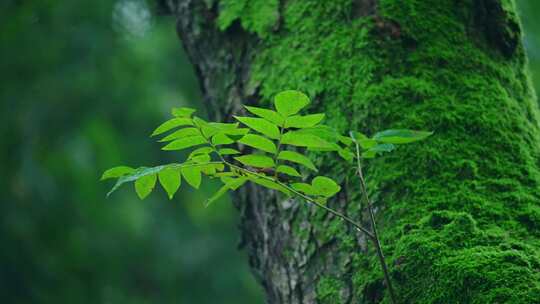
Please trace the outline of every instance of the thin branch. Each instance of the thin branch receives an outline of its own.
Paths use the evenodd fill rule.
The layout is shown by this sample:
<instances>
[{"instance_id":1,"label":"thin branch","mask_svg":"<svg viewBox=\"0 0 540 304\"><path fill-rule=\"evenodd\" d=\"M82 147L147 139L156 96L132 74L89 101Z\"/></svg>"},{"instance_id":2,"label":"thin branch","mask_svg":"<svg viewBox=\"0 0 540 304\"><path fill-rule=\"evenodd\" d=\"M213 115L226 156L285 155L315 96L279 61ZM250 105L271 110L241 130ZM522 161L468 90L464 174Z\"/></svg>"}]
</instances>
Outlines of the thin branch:
<instances>
[{"instance_id":1,"label":"thin branch","mask_svg":"<svg viewBox=\"0 0 540 304\"><path fill-rule=\"evenodd\" d=\"M357 229L367 235L370 239L374 240L375 236L367 229L352 219L341 213L318 202L312 198L302 193L297 191L289 186L283 183L268 176L264 175L254 172L233 164L229 162L225 161L224 163L230 167L245 173L257 176L257 177L269 180L281 186L287 190L302 198L308 202L334 215L352 225Z\"/></svg>"},{"instance_id":2,"label":"thin branch","mask_svg":"<svg viewBox=\"0 0 540 304\"><path fill-rule=\"evenodd\" d=\"M364 198L366 202L370 218L371 226L374 237L372 240L374 243L379 260L384 274L385 280L387 284L391 299L393 304L397 303L395 294L393 288L387 265L380 242L375 220L372 204L368 196L366 183L363 175L361 163L360 158L359 146L357 142L355 142L357 159L357 172L360 179L361 185L361 190Z\"/></svg>"}]
</instances>

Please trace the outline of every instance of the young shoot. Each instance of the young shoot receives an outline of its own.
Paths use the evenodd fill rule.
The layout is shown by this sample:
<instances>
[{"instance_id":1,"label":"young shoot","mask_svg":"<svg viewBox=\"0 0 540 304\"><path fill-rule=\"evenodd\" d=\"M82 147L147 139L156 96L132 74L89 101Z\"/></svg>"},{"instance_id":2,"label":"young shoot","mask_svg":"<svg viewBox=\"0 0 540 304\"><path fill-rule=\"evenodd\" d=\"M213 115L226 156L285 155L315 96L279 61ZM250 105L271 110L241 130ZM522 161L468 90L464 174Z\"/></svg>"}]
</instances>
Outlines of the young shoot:
<instances>
[{"instance_id":1,"label":"young shoot","mask_svg":"<svg viewBox=\"0 0 540 304\"><path fill-rule=\"evenodd\" d=\"M151 136L163 136L159 141L165 144L161 150L172 151L191 149L190 155L183 161L152 167L133 168L125 166L114 167L104 172L101 180L117 179L108 196L125 183L133 182L137 194L142 200L151 193L158 181L171 200L179 189L183 180L193 188L198 189L204 176L219 180L222 185L218 191L206 200L205 205L210 205L228 192L237 190L248 182L282 193L285 197L296 197L331 213L364 233L373 244L377 253L392 302L396 302L395 296L376 227L373 207L369 198L362 169L362 162L392 151L399 145L415 142L430 136L433 132L393 129L379 132L369 137L357 131L350 131L348 136L341 135L334 129L321 123L325 117L325 113L305 114L299 113L310 104L310 99L303 93L292 89L278 93L274 98L274 109L245 106L246 110L254 116L234 116L236 123L208 122L194 115L195 110L190 108L176 108L172 110L172 118L155 129ZM365 227L355 220L326 205L327 200L336 195L341 189L340 185L330 177L316 175L318 170L305 151L317 151L323 153L335 152L348 163L353 163L360 180L360 189L370 221L369 227Z\"/></svg>"}]
</instances>

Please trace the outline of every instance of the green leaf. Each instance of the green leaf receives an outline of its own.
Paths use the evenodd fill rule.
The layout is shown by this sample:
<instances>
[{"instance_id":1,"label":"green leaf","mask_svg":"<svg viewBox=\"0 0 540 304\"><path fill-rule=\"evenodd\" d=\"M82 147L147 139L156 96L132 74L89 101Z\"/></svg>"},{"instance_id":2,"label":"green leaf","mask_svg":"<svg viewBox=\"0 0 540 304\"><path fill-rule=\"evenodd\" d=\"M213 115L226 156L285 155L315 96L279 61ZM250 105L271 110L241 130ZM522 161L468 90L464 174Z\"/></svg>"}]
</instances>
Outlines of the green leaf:
<instances>
[{"instance_id":1,"label":"green leaf","mask_svg":"<svg viewBox=\"0 0 540 304\"><path fill-rule=\"evenodd\" d=\"M181 181L180 170L177 168L168 168L161 170L158 174L159 181L162 186L167 193L169 198L172 199L174 195L177 191L181 185Z\"/></svg>"},{"instance_id":2,"label":"green leaf","mask_svg":"<svg viewBox=\"0 0 540 304\"><path fill-rule=\"evenodd\" d=\"M295 168L285 165L281 165L277 167L276 171L279 173L281 173L296 177L301 177L301 175Z\"/></svg>"},{"instance_id":3,"label":"green leaf","mask_svg":"<svg viewBox=\"0 0 540 304\"><path fill-rule=\"evenodd\" d=\"M218 171L222 171L224 170L224 166L222 163L218 164L214 163L210 163L206 164L202 164L199 167L204 174L211 176L217 174L216 172Z\"/></svg>"},{"instance_id":4,"label":"green leaf","mask_svg":"<svg viewBox=\"0 0 540 304\"><path fill-rule=\"evenodd\" d=\"M205 207L207 207L225 194L230 190L236 190L240 187L248 180L246 177L242 177L234 178L229 177L226 179L222 179L224 183L224 185L211 197L205 202Z\"/></svg>"},{"instance_id":5,"label":"green leaf","mask_svg":"<svg viewBox=\"0 0 540 304\"><path fill-rule=\"evenodd\" d=\"M142 200L148 196L152 191L155 186L156 182L157 176L156 174L149 174L151 175L146 175L141 177L135 181L135 190L140 199Z\"/></svg>"},{"instance_id":6,"label":"green leaf","mask_svg":"<svg viewBox=\"0 0 540 304\"><path fill-rule=\"evenodd\" d=\"M211 124L213 123L209 123L202 119L198 117L194 117L193 119L193 123L200 129L203 136L207 138L210 138L221 130L216 127Z\"/></svg>"},{"instance_id":7,"label":"green leaf","mask_svg":"<svg viewBox=\"0 0 540 304\"><path fill-rule=\"evenodd\" d=\"M367 136L359 132L355 131L350 131L350 138L351 138L353 142L358 143L362 149L367 150L377 145L377 141L373 139L368 138Z\"/></svg>"},{"instance_id":8,"label":"green leaf","mask_svg":"<svg viewBox=\"0 0 540 304\"><path fill-rule=\"evenodd\" d=\"M350 138L345 136L341 136L341 134L338 138L340 142L344 144L346 146L350 146L353 142L354 141Z\"/></svg>"},{"instance_id":9,"label":"green leaf","mask_svg":"<svg viewBox=\"0 0 540 304\"><path fill-rule=\"evenodd\" d=\"M241 136L246 134L250 132L250 129L246 128L236 128L238 129L224 130L221 132L225 134L227 135L234 136Z\"/></svg>"},{"instance_id":10,"label":"green leaf","mask_svg":"<svg viewBox=\"0 0 540 304\"><path fill-rule=\"evenodd\" d=\"M236 129L240 125L237 123L225 123L212 122L208 123L209 126L217 129L221 131L231 131Z\"/></svg>"},{"instance_id":11,"label":"green leaf","mask_svg":"<svg viewBox=\"0 0 540 304\"><path fill-rule=\"evenodd\" d=\"M334 195L338 192L340 191L341 187L333 180L327 177L322 176L318 176L313 179L312 184L312 185L316 192L317 190L317 194L327 197L330 197Z\"/></svg>"},{"instance_id":12,"label":"green leaf","mask_svg":"<svg viewBox=\"0 0 540 304\"><path fill-rule=\"evenodd\" d=\"M234 116L237 120L241 122L250 128L271 138L276 139L280 137L280 131L276 125L264 119L260 118L246 117L242 117Z\"/></svg>"},{"instance_id":13,"label":"green leaf","mask_svg":"<svg viewBox=\"0 0 540 304\"><path fill-rule=\"evenodd\" d=\"M207 143L206 139L204 137L200 136L191 136L193 137L188 137L175 140L171 142L162 148L162 150L170 151L173 150L180 150L192 147L198 145Z\"/></svg>"},{"instance_id":14,"label":"green leaf","mask_svg":"<svg viewBox=\"0 0 540 304\"><path fill-rule=\"evenodd\" d=\"M336 129L326 125L317 125L312 127L304 128L294 131L296 134L305 135L305 134L310 135L314 135L330 143L338 143L339 141L340 134Z\"/></svg>"},{"instance_id":15,"label":"green leaf","mask_svg":"<svg viewBox=\"0 0 540 304\"><path fill-rule=\"evenodd\" d=\"M341 157L345 160L349 162L353 160L355 156L355 154L349 150L347 149L340 148L339 150L338 148L338 153L340 157Z\"/></svg>"},{"instance_id":16,"label":"green leaf","mask_svg":"<svg viewBox=\"0 0 540 304\"><path fill-rule=\"evenodd\" d=\"M209 154L198 154L200 155L196 155L191 159L193 162L201 164L210 162L211 160L211 158Z\"/></svg>"},{"instance_id":17,"label":"green leaf","mask_svg":"<svg viewBox=\"0 0 540 304\"><path fill-rule=\"evenodd\" d=\"M390 152L396 148L393 144L379 144L375 146L362 153L362 157L365 158L374 158L376 155L381 154L385 152Z\"/></svg>"},{"instance_id":18,"label":"green leaf","mask_svg":"<svg viewBox=\"0 0 540 304\"><path fill-rule=\"evenodd\" d=\"M378 153L386 152L390 152L394 150L395 148L396 147L392 144L391 144L385 143L387 144L379 144L374 147L370 148L370 151L374 151Z\"/></svg>"},{"instance_id":19,"label":"green leaf","mask_svg":"<svg viewBox=\"0 0 540 304\"><path fill-rule=\"evenodd\" d=\"M334 147L329 143L321 138L315 135L298 133L295 131L290 131L282 135L282 141L281 139L282 144L286 144L295 146L313 148L320 148L333 149Z\"/></svg>"},{"instance_id":20,"label":"green leaf","mask_svg":"<svg viewBox=\"0 0 540 304\"><path fill-rule=\"evenodd\" d=\"M294 183L290 185L294 190L301 192L307 195L317 195L318 193L312 185L305 183Z\"/></svg>"},{"instance_id":21,"label":"green leaf","mask_svg":"<svg viewBox=\"0 0 540 304\"><path fill-rule=\"evenodd\" d=\"M137 180L138 179L145 176L158 173L159 172L165 168L171 166L175 165L173 164L174 165L170 165L164 166L165 165L154 167L142 167L138 168L132 173L128 175L124 175L119 178L111 190L107 193L107 197L109 196L115 191L122 185L125 183Z\"/></svg>"},{"instance_id":22,"label":"green leaf","mask_svg":"<svg viewBox=\"0 0 540 304\"><path fill-rule=\"evenodd\" d=\"M153 136L161 134L170 130L177 127L184 126L193 125L193 123L191 119L187 118L174 118L165 122L159 126L155 129L151 136Z\"/></svg>"},{"instance_id":23,"label":"green leaf","mask_svg":"<svg viewBox=\"0 0 540 304\"><path fill-rule=\"evenodd\" d=\"M223 148L218 150L218 154L223 155L229 155L240 154L240 152L238 150L230 148Z\"/></svg>"},{"instance_id":24,"label":"green leaf","mask_svg":"<svg viewBox=\"0 0 540 304\"><path fill-rule=\"evenodd\" d=\"M201 182L202 178L201 177L201 168L197 166L188 166L186 167L182 167L181 169L181 173L183 177L189 185L196 189L199 189Z\"/></svg>"},{"instance_id":25,"label":"green leaf","mask_svg":"<svg viewBox=\"0 0 540 304\"><path fill-rule=\"evenodd\" d=\"M274 143L270 140L264 137L258 135L252 134L247 134L238 141L238 142L263 151L274 154L277 153L277 149Z\"/></svg>"},{"instance_id":26,"label":"green leaf","mask_svg":"<svg viewBox=\"0 0 540 304\"><path fill-rule=\"evenodd\" d=\"M337 144L333 143L329 143L328 146L320 147L314 146L316 147L307 147L309 151L338 151L342 148Z\"/></svg>"},{"instance_id":27,"label":"green leaf","mask_svg":"<svg viewBox=\"0 0 540 304\"><path fill-rule=\"evenodd\" d=\"M220 130L211 126L207 124L206 125L202 125L200 128L202 133L204 137L209 138L210 138L221 131Z\"/></svg>"},{"instance_id":28,"label":"green leaf","mask_svg":"<svg viewBox=\"0 0 540 304\"><path fill-rule=\"evenodd\" d=\"M201 134L199 130L195 128L189 127L191 128L183 128L178 130L159 140L159 142L164 142L182 138L187 137L196 136L200 136Z\"/></svg>"},{"instance_id":29,"label":"green leaf","mask_svg":"<svg viewBox=\"0 0 540 304\"><path fill-rule=\"evenodd\" d=\"M105 171L102 176L101 180L111 179L112 178L117 178L132 173L136 170L132 168L127 166L118 166L113 168L112 168Z\"/></svg>"},{"instance_id":30,"label":"green leaf","mask_svg":"<svg viewBox=\"0 0 540 304\"><path fill-rule=\"evenodd\" d=\"M246 109L253 114L260 117L265 119L272 123L277 124L275 125L282 126L284 123L284 117L280 114L272 110L268 109L261 108L248 106L245 106Z\"/></svg>"},{"instance_id":31,"label":"green leaf","mask_svg":"<svg viewBox=\"0 0 540 304\"><path fill-rule=\"evenodd\" d=\"M369 159L374 158L376 156L376 152L374 151L368 151L370 150L363 152L361 155L362 158Z\"/></svg>"},{"instance_id":32,"label":"green leaf","mask_svg":"<svg viewBox=\"0 0 540 304\"><path fill-rule=\"evenodd\" d=\"M278 156L278 159L283 160L284 160L296 163L303 165L308 168L315 171L318 171L314 164L313 164L309 158L296 152L290 151L281 151Z\"/></svg>"},{"instance_id":33,"label":"green leaf","mask_svg":"<svg viewBox=\"0 0 540 304\"><path fill-rule=\"evenodd\" d=\"M325 116L326 115L321 113L319 114L313 114L304 116L296 115L287 118L286 122L285 123L285 128L304 128L313 127L323 120Z\"/></svg>"},{"instance_id":34,"label":"green leaf","mask_svg":"<svg viewBox=\"0 0 540 304\"><path fill-rule=\"evenodd\" d=\"M209 207L209 206L220 198L224 195L230 190L228 186L229 185L225 185L221 187L209 198L204 202L205 207Z\"/></svg>"},{"instance_id":35,"label":"green leaf","mask_svg":"<svg viewBox=\"0 0 540 304\"><path fill-rule=\"evenodd\" d=\"M261 168L271 168L275 166L273 159L267 156L262 155L250 154L251 155L247 155L236 157L234 159L247 166L249 166Z\"/></svg>"},{"instance_id":36,"label":"green leaf","mask_svg":"<svg viewBox=\"0 0 540 304\"><path fill-rule=\"evenodd\" d=\"M215 134L212 138L212 144L217 146L218 145L223 145L230 144L234 143L234 141L226 135L223 133L222 132Z\"/></svg>"},{"instance_id":37,"label":"green leaf","mask_svg":"<svg viewBox=\"0 0 540 304\"><path fill-rule=\"evenodd\" d=\"M293 90L288 90L278 93L274 98L274 102L277 112L286 117L296 114L303 108L307 106L310 102L308 96L301 92Z\"/></svg>"},{"instance_id":38,"label":"green leaf","mask_svg":"<svg viewBox=\"0 0 540 304\"><path fill-rule=\"evenodd\" d=\"M279 191L283 193L288 196L292 195L291 194L289 190L283 186L269 178L264 178L249 174L247 177L249 180L266 188Z\"/></svg>"},{"instance_id":39,"label":"green leaf","mask_svg":"<svg viewBox=\"0 0 540 304\"><path fill-rule=\"evenodd\" d=\"M213 150L213 148L211 147L205 146L196 149L191 152L188 158L188 159L192 159L194 157L198 155L204 154L208 154L212 152Z\"/></svg>"},{"instance_id":40,"label":"green leaf","mask_svg":"<svg viewBox=\"0 0 540 304\"><path fill-rule=\"evenodd\" d=\"M215 174L215 177L235 177L239 175L235 172L229 171L225 172L219 172Z\"/></svg>"},{"instance_id":41,"label":"green leaf","mask_svg":"<svg viewBox=\"0 0 540 304\"><path fill-rule=\"evenodd\" d=\"M209 126L209 123L206 121L196 116L194 117L193 118L193 124L198 127L201 128L203 126Z\"/></svg>"},{"instance_id":42,"label":"green leaf","mask_svg":"<svg viewBox=\"0 0 540 304\"><path fill-rule=\"evenodd\" d=\"M356 143L362 140L368 139L368 137L362 133L360 132L354 131L350 131L349 134L352 141Z\"/></svg>"},{"instance_id":43,"label":"green leaf","mask_svg":"<svg viewBox=\"0 0 540 304\"><path fill-rule=\"evenodd\" d=\"M359 140L358 142L362 149L367 150L372 148L377 145L377 141L368 138L368 139Z\"/></svg>"},{"instance_id":44,"label":"green leaf","mask_svg":"<svg viewBox=\"0 0 540 304\"><path fill-rule=\"evenodd\" d=\"M196 110L192 108L186 107L181 107L177 108L173 108L171 111L171 114L176 117L180 117L187 118L191 117L191 116Z\"/></svg>"},{"instance_id":45,"label":"green leaf","mask_svg":"<svg viewBox=\"0 0 540 304\"><path fill-rule=\"evenodd\" d=\"M379 142L393 144L405 144L414 142L422 140L428 137L433 134L433 132L421 131L417 131L405 129L391 129L376 133L373 138L374 139Z\"/></svg>"},{"instance_id":46,"label":"green leaf","mask_svg":"<svg viewBox=\"0 0 540 304\"><path fill-rule=\"evenodd\" d=\"M228 186L230 190L236 190L244 184L248 179L248 178L243 176L237 177L226 176L222 176L221 179L224 184Z\"/></svg>"}]
</instances>

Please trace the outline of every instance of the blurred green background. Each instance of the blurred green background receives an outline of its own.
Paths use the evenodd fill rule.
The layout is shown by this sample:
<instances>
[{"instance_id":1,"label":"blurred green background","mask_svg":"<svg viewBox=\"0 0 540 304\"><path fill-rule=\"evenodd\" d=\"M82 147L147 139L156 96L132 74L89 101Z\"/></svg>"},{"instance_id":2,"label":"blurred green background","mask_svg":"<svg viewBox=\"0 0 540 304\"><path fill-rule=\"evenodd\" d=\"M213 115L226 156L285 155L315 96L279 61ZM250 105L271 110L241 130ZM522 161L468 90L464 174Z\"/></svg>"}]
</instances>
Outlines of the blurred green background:
<instances>
[{"instance_id":1,"label":"blurred green background","mask_svg":"<svg viewBox=\"0 0 540 304\"><path fill-rule=\"evenodd\" d=\"M0 119L0 190L0 303L236 303L263 303L262 291L249 272L245 253L236 249L238 241L237 214L229 202L223 201L206 210L202 204L208 192L191 192L185 186L172 202L160 190L141 203L127 186L108 199L104 198L111 184L98 181L103 170L115 165L152 165L175 160L180 154L160 152L160 146L146 135L169 116L169 109L174 106L193 106L202 109L199 87L177 37L173 17L157 16L151 0L80 0L74 1L40 0L32 1L0 0ZM519 6L526 32L525 40L537 91L540 87L540 18L540 0L519 0ZM214 186L206 182L208 191Z\"/></svg>"}]
</instances>

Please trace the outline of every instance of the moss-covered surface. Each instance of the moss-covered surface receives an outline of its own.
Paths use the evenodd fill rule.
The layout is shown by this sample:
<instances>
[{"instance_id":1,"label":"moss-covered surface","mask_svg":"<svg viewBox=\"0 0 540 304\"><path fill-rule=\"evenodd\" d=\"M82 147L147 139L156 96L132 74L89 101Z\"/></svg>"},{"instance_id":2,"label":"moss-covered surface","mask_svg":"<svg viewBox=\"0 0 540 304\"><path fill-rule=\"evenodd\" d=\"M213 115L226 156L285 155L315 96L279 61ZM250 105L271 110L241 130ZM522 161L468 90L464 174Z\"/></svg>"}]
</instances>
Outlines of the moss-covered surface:
<instances>
[{"instance_id":1,"label":"moss-covered surface","mask_svg":"<svg viewBox=\"0 0 540 304\"><path fill-rule=\"evenodd\" d=\"M357 129L369 134L379 129L403 127L436 131L427 142L409 146L369 164L367 175L371 194L377 207L382 239L400 300L404 303L536 303L540 298L540 137L538 108L525 67L526 60L520 39L520 29L511 0L379 0L375 15L363 16L357 13L351 0L317 1L288 1L282 7L270 1L261 12L249 10L257 1L235 1L240 10L225 9L219 20L223 30L236 18L248 31L257 33L261 38L260 49L254 58L251 82L261 86L261 94L267 101L279 90L294 88L307 92L314 100L314 107L329 114L327 123L344 130ZM351 246L350 235L339 221L335 227L320 227L320 239L330 232L340 240L340 249L349 253L353 273L323 277L317 284L317 297L322 303L330 297L335 298L348 280L352 281L354 291L353 302L389 302L381 293L382 276L374 254L360 252L356 246ZM347 188L350 200L358 197L356 181L336 157L318 161L327 174L352 183ZM349 214L357 214L358 204L349 204ZM222 1L223 6L232 1Z\"/></svg>"}]
</instances>

